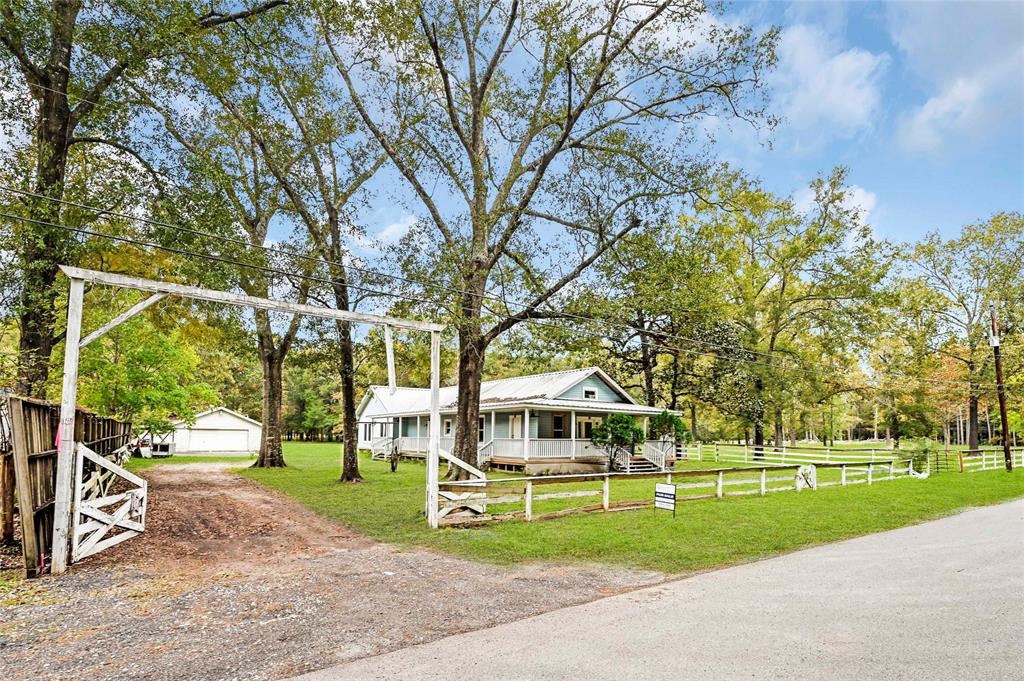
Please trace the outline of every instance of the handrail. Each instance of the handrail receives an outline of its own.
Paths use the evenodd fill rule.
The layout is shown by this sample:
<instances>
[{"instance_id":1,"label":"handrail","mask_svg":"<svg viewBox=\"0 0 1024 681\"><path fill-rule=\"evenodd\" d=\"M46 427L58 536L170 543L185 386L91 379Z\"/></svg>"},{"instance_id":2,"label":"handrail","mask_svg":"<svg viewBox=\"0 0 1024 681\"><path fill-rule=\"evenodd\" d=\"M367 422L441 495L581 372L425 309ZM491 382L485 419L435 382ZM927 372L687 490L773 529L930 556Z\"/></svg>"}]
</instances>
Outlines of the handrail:
<instances>
[{"instance_id":1,"label":"handrail","mask_svg":"<svg viewBox=\"0 0 1024 681\"><path fill-rule=\"evenodd\" d=\"M476 481L468 481L470 482L487 481L486 474L479 469L471 465L452 455L443 449L439 449L439 457L464 470L477 479Z\"/></svg>"}]
</instances>

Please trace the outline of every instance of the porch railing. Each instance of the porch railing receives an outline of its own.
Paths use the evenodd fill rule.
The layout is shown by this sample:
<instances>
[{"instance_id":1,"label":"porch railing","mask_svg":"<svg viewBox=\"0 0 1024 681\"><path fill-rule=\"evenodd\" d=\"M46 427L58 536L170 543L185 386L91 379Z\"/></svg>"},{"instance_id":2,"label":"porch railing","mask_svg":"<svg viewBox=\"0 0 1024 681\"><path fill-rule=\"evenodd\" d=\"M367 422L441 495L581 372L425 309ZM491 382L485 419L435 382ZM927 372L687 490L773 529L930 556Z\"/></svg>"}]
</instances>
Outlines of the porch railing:
<instances>
[{"instance_id":1,"label":"porch railing","mask_svg":"<svg viewBox=\"0 0 1024 681\"><path fill-rule=\"evenodd\" d=\"M544 460L548 459L569 460L583 460L606 459L607 453L587 440L576 440L561 438L533 438L526 440L519 438L495 438L478 445L478 459L481 463L498 458L504 458L520 460L524 459L524 441L528 445L528 460ZM643 444L639 449L642 456L663 468L667 466L667 459L674 451L672 444L659 441L651 441ZM398 451L412 453L426 453L430 440L426 437L414 437L406 436L397 438ZM454 445L454 437L449 436L440 438L440 447L450 452ZM391 438L379 438L382 445L392 443Z\"/></svg>"},{"instance_id":2,"label":"porch railing","mask_svg":"<svg viewBox=\"0 0 1024 681\"><path fill-rule=\"evenodd\" d=\"M657 441L645 441L640 448L640 455L645 459L663 470L667 469L667 460L670 453L674 453L674 443L670 441Z\"/></svg>"}]
</instances>

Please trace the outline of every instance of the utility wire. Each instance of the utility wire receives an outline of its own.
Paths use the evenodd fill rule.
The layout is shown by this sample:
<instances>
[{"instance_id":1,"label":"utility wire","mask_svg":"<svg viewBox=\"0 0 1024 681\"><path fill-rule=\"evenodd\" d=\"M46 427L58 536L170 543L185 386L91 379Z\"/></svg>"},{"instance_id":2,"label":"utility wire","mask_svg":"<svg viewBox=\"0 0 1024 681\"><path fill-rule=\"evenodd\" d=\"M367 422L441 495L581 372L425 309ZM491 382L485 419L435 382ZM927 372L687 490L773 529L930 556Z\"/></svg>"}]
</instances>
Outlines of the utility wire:
<instances>
[{"instance_id":1,"label":"utility wire","mask_svg":"<svg viewBox=\"0 0 1024 681\"><path fill-rule=\"evenodd\" d=\"M305 279L324 284L341 283L328 278L285 271L277 268L238 261L229 258L172 247L123 236L110 235L81 227L76 227L0 212L1 217L62 229L72 232L169 252L188 257L193 257L283 276ZM742 364L758 366L812 376L827 383L829 379L823 377L819 372L788 365L758 361L741 357L718 357L721 361L737 365ZM377 290L354 284L345 284L350 287L371 294L424 304L432 302L409 294ZM929 379L904 375L903 377L920 383L963 386L970 385L969 381ZM664 349L697 356L713 355L711 351L686 348L660 343ZM720 344L711 344L721 348L732 350L742 355L762 355L766 354L740 347ZM565 327L538 319L524 319L525 323L566 331ZM567 315L567 318L585 321L592 324L609 325L606 320L578 315ZM581 332L577 329L569 329L573 333L605 341L608 335L592 332ZM679 338L702 342L671 334L657 334L663 337ZM977 387L994 387L979 382Z\"/></svg>"},{"instance_id":2,"label":"utility wire","mask_svg":"<svg viewBox=\"0 0 1024 681\"><path fill-rule=\"evenodd\" d=\"M510 300L492 293L481 294L449 285L419 280L308 255L292 251L249 242L241 238L221 235L158 220L118 212L91 205L51 197L0 184L0 189L24 196L51 201L92 211L102 215L110 215L151 225L169 228L195 235L251 248L256 248L268 253L291 256L315 263L347 268L366 275L392 279L406 284L415 285L457 295L469 295L496 303L504 307L510 316L514 316L516 307L522 312L530 309L530 303L520 300ZM658 333L662 337L718 349L742 352L768 358L782 366L776 354L674 334ZM558 312L560 318L617 327L627 330L635 330L632 326L626 323L590 317L574 313ZM381 295L396 296L382 291ZM427 302L420 299L413 299L419 302ZM537 320L525 319L531 323ZM497 310L489 309L497 315ZM63 225L50 225L57 228ZM161 248L154 243L153 247Z\"/></svg>"}]
</instances>

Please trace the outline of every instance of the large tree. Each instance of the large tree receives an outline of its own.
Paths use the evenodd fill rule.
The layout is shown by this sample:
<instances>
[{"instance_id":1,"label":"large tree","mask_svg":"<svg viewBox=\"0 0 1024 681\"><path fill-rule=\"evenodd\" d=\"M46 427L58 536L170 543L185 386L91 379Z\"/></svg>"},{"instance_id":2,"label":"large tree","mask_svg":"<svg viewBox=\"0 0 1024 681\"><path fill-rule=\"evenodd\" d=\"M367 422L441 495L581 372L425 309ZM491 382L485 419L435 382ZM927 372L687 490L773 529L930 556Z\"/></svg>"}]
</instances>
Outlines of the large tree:
<instances>
[{"instance_id":1,"label":"large tree","mask_svg":"<svg viewBox=\"0 0 1024 681\"><path fill-rule=\"evenodd\" d=\"M752 379L750 390L767 408L766 418L753 420L755 446L764 445L764 421L768 419L774 424L776 444L783 440L783 410L791 400L792 385L805 377L817 380L826 389L820 400L852 388L840 379L847 364L842 359L857 347L854 342L866 332L871 316L863 313L873 305L887 270L884 255L862 222L857 207L850 204L844 189L845 173L841 169L811 184L813 199L810 210L799 210L790 199L780 198L752 186L725 193L732 197L725 205L702 206L697 215L719 267L723 273L724 312L739 329L738 339L752 357L746 362Z\"/></svg>"},{"instance_id":2,"label":"large tree","mask_svg":"<svg viewBox=\"0 0 1024 681\"><path fill-rule=\"evenodd\" d=\"M485 2L324 3L319 13L337 70L362 121L388 157L434 229L425 245L433 284L446 284L458 334L459 367L455 454L465 461L476 461L476 428L485 351L498 337L525 320L558 315L561 295L620 239L646 225L665 222L679 198L694 194L707 165L694 143L699 119L716 115L754 124L770 123L757 93L764 70L772 64L776 33L725 26L701 2L585 2ZM496 287L507 302L495 302L492 294Z\"/></svg>"},{"instance_id":3,"label":"large tree","mask_svg":"<svg viewBox=\"0 0 1024 681\"><path fill-rule=\"evenodd\" d=\"M368 287L358 285L359 269L345 265L352 260L350 245L360 235L357 220L366 185L388 158L358 132L346 95L331 84L331 74L324 73L329 55L320 34L310 28L306 15L296 12L278 27L259 33L249 30L244 41L229 41L217 36L210 43L227 43L196 52L193 67L205 93L215 102L221 115L244 137L245 153L253 155L267 181L272 181L287 201L287 207L316 261L316 273L334 309L352 311ZM350 321L336 320L337 366L341 384L343 445L341 481L361 480L358 466L355 375L355 359ZM224 70L236 70L235 77L224 79ZM216 64L215 54L226 63Z\"/></svg>"},{"instance_id":4,"label":"large tree","mask_svg":"<svg viewBox=\"0 0 1024 681\"><path fill-rule=\"evenodd\" d=\"M932 295L921 297L917 310L932 315L935 332L931 349L961 364L967 375L968 448L977 449L979 442L979 402L984 394L991 391L991 353L987 339L990 303L998 305L1004 320L1011 323L1004 342L1012 344L1019 341L1020 322L1024 317L1024 307L1020 303L1024 290L1024 269L1021 258L1024 253L1024 217L1019 213L999 213L983 223L965 226L957 237L945 240L937 233L931 233L918 243L908 246L911 275L929 289Z\"/></svg>"},{"instance_id":5,"label":"large tree","mask_svg":"<svg viewBox=\"0 0 1024 681\"><path fill-rule=\"evenodd\" d=\"M233 24L287 2L271 0L232 10L225 7L236 3L180 2L176 3L112 1L87 4L79 0L26 1L0 3L0 64L16 68L34 104L30 126L33 133L33 169L29 186L40 197L31 201L15 247L20 261L19 340L18 390L27 394L40 396L47 382L50 354L59 337L55 327L59 265L73 262L77 250L74 235L59 227L70 149L76 144L104 144L122 151L131 151L124 141L109 133L123 128L121 86L155 59L166 57L199 33Z\"/></svg>"}]
</instances>

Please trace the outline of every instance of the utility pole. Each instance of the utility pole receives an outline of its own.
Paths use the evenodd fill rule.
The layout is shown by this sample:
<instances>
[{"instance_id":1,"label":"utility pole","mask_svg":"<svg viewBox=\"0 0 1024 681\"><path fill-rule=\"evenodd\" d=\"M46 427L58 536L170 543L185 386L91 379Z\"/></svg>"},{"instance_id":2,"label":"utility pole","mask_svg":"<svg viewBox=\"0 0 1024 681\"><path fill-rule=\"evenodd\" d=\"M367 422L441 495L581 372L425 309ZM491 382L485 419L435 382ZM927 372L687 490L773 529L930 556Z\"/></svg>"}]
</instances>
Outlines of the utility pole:
<instances>
[{"instance_id":1,"label":"utility pole","mask_svg":"<svg viewBox=\"0 0 1024 681\"><path fill-rule=\"evenodd\" d=\"M994 302L990 304L991 329L990 344L993 350L1001 424L1003 450L1006 470L1012 473L1013 465L1011 452L1005 392L1003 379L999 329Z\"/></svg>"}]
</instances>

